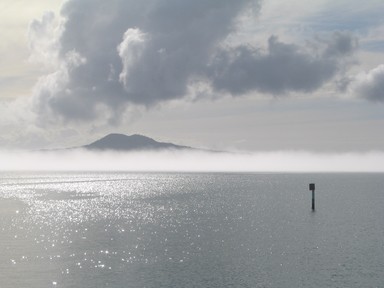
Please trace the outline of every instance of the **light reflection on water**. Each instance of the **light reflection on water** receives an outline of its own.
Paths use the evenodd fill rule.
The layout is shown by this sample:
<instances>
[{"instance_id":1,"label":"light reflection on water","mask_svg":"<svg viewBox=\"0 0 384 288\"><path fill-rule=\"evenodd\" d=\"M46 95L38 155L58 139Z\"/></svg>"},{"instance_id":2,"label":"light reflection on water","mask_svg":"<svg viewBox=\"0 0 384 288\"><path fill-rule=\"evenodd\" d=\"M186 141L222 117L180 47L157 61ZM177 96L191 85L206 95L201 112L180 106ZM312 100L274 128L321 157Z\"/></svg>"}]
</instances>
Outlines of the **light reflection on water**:
<instances>
[{"instance_id":1,"label":"light reflection on water","mask_svg":"<svg viewBox=\"0 0 384 288\"><path fill-rule=\"evenodd\" d=\"M363 287L379 287L384 281L383 212L382 208L384 180L382 174L239 174L71 173L2 173L1 177L0 202L0 279L1 287L353 287L357 283ZM310 200L307 184L317 182L317 211L313 214L309 209Z\"/></svg>"}]
</instances>

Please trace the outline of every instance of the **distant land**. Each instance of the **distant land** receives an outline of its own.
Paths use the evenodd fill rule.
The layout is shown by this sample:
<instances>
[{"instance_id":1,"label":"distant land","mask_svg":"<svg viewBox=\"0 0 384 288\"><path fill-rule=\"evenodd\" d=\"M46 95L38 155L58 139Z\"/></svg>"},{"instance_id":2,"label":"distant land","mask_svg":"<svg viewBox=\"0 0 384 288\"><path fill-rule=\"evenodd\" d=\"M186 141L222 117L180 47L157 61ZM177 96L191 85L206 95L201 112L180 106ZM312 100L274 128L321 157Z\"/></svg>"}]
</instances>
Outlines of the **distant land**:
<instances>
[{"instance_id":1,"label":"distant land","mask_svg":"<svg viewBox=\"0 0 384 288\"><path fill-rule=\"evenodd\" d=\"M141 135L136 134L130 136L122 134L110 134L90 144L75 148L80 148L89 150L116 151L144 151L173 150L200 150L187 146L182 146L171 143L158 142L151 138Z\"/></svg>"}]
</instances>

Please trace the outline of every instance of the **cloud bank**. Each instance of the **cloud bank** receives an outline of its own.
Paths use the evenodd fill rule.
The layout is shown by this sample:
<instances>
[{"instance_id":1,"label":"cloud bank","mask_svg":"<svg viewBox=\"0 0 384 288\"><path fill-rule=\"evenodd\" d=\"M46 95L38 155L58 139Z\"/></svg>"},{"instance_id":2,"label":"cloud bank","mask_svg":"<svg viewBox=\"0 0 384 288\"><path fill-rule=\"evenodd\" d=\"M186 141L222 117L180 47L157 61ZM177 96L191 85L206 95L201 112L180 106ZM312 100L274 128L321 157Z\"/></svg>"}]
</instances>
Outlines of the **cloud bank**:
<instances>
[{"instance_id":1,"label":"cloud bank","mask_svg":"<svg viewBox=\"0 0 384 288\"><path fill-rule=\"evenodd\" d=\"M267 47L263 48L263 43L249 43L245 38L243 44L231 43L228 39L242 29L240 18L252 10L255 18L261 6L261 0L216 0L212 1L162 0L137 1L133 0L112 0L107 2L99 0L68 0L63 4L58 28L52 29L55 22L53 15L48 13L40 20L35 20L30 26L30 44L32 56L55 66L51 73L40 78L34 90L34 107L43 124L52 119L90 121L101 117L111 124L117 123L129 105L151 107L168 100L185 98L198 87L204 87L210 92L205 94L240 96L252 92L259 92L275 95L284 95L294 91L307 93L317 90L343 72L348 64L347 58L354 54L357 46L357 40L350 33L336 32L322 39L315 39L303 44L282 43L275 35L269 38Z\"/></svg>"},{"instance_id":2,"label":"cloud bank","mask_svg":"<svg viewBox=\"0 0 384 288\"><path fill-rule=\"evenodd\" d=\"M48 152L0 151L0 171L127 171L150 172L384 172L384 152L354 153L334 154L326 153L292 152L287 151L256 153L215 153L174 151L125 153L94 152L80 151Z\"/></svg>"}]
</instances>

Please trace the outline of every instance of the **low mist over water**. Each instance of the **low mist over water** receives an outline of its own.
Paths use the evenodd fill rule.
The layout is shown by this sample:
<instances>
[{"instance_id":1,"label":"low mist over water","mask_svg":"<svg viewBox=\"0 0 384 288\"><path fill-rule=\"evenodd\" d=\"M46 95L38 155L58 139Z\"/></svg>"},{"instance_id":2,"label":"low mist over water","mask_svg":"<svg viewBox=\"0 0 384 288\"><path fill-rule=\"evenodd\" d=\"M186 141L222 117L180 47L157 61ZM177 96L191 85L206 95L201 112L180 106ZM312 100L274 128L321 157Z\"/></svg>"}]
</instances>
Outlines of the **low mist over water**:
<instances>
[{"instance_id":1,"label":"low mist over water","mask_svg":"<svg viewBox=\"0 0 384 288\"><path fill-rule=\"evenodd\" d=\"M16 151L0 151L0 171L144 171L157 172L161 171L186 172L384 172L384 152L324 153L317 153L302 151L288 151L236 153L174 150L130 152L116 152L77 150L36 152Z\"/></svg>"},{"instance_id":2,"label":"low mist over water","mask_svg":"<svg viewBox=\"0 0 384 288\"><path fill-rule=\"evenodd\" d=\"M0 190L0 283L3 288L24 287L269 287L380 287L384 281L383 275L384 265L383 226L384 174L323 174L213 173L176 173L32 172L2 172ZM316 183L316 212L311 211L311 198L308 183Z\"/></svg>"}]
</instances>

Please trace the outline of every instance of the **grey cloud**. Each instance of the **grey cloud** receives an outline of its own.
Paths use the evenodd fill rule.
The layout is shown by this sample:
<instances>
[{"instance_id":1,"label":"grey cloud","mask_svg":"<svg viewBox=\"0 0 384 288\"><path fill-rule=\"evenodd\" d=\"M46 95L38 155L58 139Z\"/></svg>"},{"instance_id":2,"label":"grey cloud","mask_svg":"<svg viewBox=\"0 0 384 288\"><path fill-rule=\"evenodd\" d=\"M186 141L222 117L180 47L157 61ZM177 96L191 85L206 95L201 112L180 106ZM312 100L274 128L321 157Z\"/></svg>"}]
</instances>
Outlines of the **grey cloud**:
<instances>
[{"instance_id":1,"label":"grey cloud","mask_svg":"<svg viewBox=\"0 0 384 288\"><path fill-rule=\"evenodd\" d=\"M41 78L35 87L34 98L35 108L43 123L48 119L77 120L89 121L100 117L111 123L117 123L127 107L132 104L149 107L165 101L184 97L188 92L189 87L194 79L202 79L219 94L224 91L237 96L254 90L274 94L281 94L293 91L309 92L317 89L336 75L343 66L343 58L354 52L355 44L352 36L344 33L336 33L329 39L317 41L313 50L298 45L282 43L275 37L270 38L267 52L250 46L242 46L225 49L219 47L230 34L236 31L236 19L252 5L259 9L260 0L193 0L147 0L143 1L131 0L69 0L64 3L61 13L60 29L54 31L48 27L54 23L51 16L33 22L29 29L33 39L31 49L38 46L40 54L49 55L56 68L52 73ZM54 50L42 54L41 47ZM57 37L48 42L47 37ZM44 31L48 31L50 35L42 35ZM39 39L45 42L39 44Z\"/></svg>"},{"instance_id":2,"label":"grey cloud","mask_svg":"<svg viewBox=\"0 0 384 288\"><path fill-rule=\"evenodd\" d=\"M219 0L209 1L201 0L189 1L171 0L167 1L153 0L140 1L132 0L114 0L110 1L94 0L70 0L65 3L60 14L63 18L62 31L58 39L60 65L56 72L41 79L36 89L36 106L40 115L49 112L51 116L56 114L65 119L91 119L98 115L98 107L102 106L117 112L130 103L149 106L165 100L183 97L186 93L189 80L194 75L201 75L214 47L233 30L233 23L236 18L247 5L257 4L259 0ZM139 47L134 48L135 44L133 39L127 36L132 31L137 31L146 37ZM74 54L85 60L77 65L68 64L68 54ZM140 49L140 53L132 54L134 49ZM36 29L36 24L30 27L31 30ZM119 117L119 113L115 113L114 117ZM134 57L134 62L128 58Z\"/></svg>"},{"instance_id":3,"label":"grey cloud","mask_svg":"<svg viewBox=\"0 0 384 288\"><path fill-rule=\"evenodd\" d=\"M327 47L324 54L329 57L336 57L348 55L352 54L356 49L358 45L358 43L357 39L347 32L340 32L338 31L333 33L331 38L327 40L324 41Z\"/></svg>"},{"instance_id":4,"label":"grey cloud","mask_svg":"<svg viewBox=\"0 0 384 288\"><path fill-rule=\"evenodd\" d=\"M354 93L359 97L364 98L371 101L378 102L384 102L384 65L382 64L367 73L361 74L356 77L355 81L350 85Z\"/></svg>"},{"instance_id":5,"label":"grey cloud","mask_svg":"<svg viewBox=\"0 0 384 288\"><path fill-rule=\"evenodd\" d=\"M355 39L350 35L337 32L327 41L312 43L311 48L305 49L297 45L284 43L274 36L270 37L268 43L267 51L263 51L249 46L241 46L227 50L222 50L215 56L210 65L210 76L213 80L213 84L214 88L220 91L226 91L235 95L241 95L250 91L256 90L264 93L268 93L278 95L294 91L301 92L310 92L319 88L325 83L333 78L344 66L343 58L351 54L356 48Z\"/></svg>"}]
</instances>

